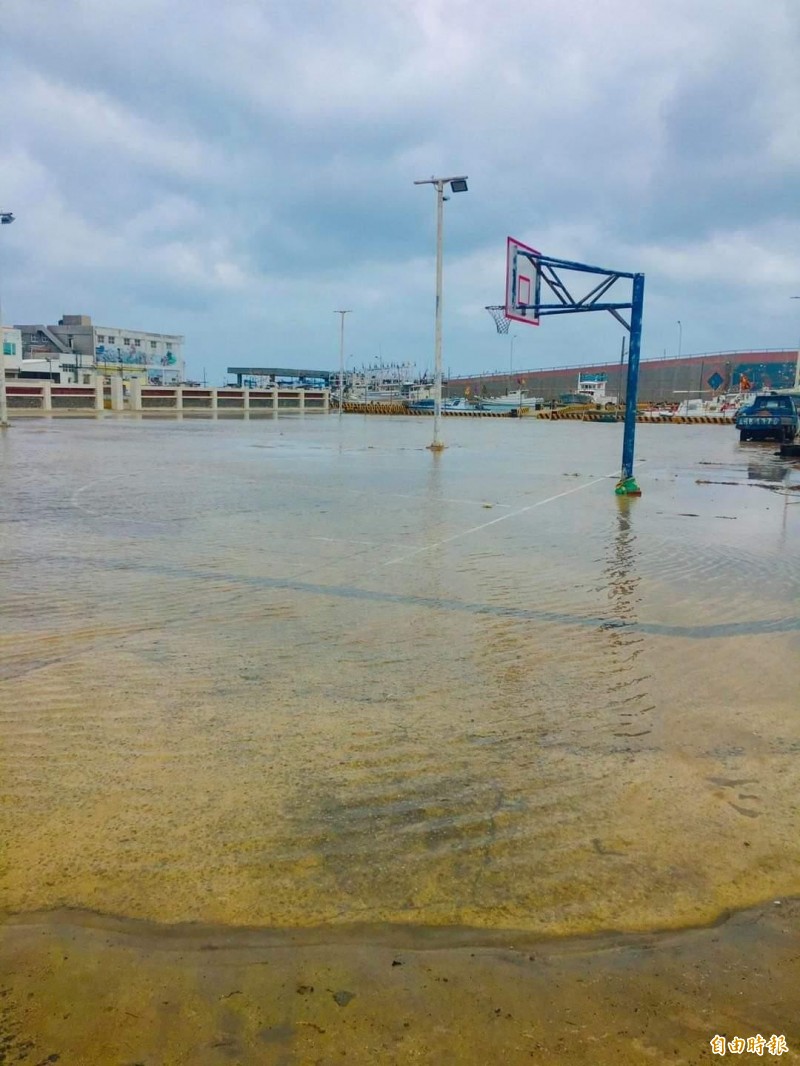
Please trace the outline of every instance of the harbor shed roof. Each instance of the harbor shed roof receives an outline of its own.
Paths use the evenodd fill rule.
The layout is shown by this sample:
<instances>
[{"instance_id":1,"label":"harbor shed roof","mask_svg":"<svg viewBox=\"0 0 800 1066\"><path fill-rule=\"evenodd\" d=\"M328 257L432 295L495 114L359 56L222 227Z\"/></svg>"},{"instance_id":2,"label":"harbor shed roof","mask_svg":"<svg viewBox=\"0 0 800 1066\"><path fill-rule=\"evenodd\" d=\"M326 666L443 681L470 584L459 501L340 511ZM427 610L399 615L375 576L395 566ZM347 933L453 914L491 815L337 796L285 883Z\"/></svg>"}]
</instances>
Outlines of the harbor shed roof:
<instances>
[{"instance_id":1,"label":"harbor shed roof","mask_svg":"<svg viewBox=\"0 0 800 1066\"><path fill-rule=\"evenodd\" d=\"M278 367L227 367L227 374L232 375L254 377L274 377L320 379L328 381L336 376L337 372L330 370Z\"/></svg>"}]
</instances>

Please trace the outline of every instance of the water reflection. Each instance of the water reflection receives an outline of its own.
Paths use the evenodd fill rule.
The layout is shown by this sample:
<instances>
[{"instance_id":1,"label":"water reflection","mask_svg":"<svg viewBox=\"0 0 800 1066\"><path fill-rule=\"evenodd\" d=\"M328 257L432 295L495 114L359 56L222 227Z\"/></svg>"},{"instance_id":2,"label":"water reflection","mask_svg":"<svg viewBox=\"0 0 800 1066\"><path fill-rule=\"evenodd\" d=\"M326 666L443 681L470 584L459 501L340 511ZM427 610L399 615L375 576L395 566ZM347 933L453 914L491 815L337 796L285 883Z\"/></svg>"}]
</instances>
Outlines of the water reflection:
<instances>
[{"instance_id":1,"label":"water reflection","mask_svg":"<svg viewBox=\"0 0 800 1066\"><path fill-rule=\"evenodd\" d=\"M639 589L641 578L636 570L640 551L634 526L634 516L640 501L625 497L616 497L616 529L610 541L605 573L613 622L605 627L610 648L609 659L610 667L604 674L608 687L609 708L615 712L616 720L613 735L619 738L639 738L651 733L650 713L654 708L650 685L652 674L635 670L635 665L644 648L645 637L632 628L639 620L638 611L641 600Z\"/></svg>"},{"instance_id":2,"label":"water reflection","mask_svg":"<svg viewBox=\"0 0 800 1066\"><path fill-rule=\"evenodd\" d=\"M616 531L612 541L605 573L608 581L609 597L614 608L614 614L621 620L628 623L637 621L636 609L639 601L637 594L640 579L636 572L636 563L638 555L636 534L633 525L633 510L640 501L627 497L615 497L616 509Z\"/></svg>"},{"instance_id":3,"label":"water reflection","mask_svg":"<svg viewBox=\"0 0 800 1066\"><path fill-rule=\"evenodd\" d=\"M748 481L759 481L778 484L787 481L791 472L790 465L776 456L759 456L748 461L747 471Z\"/></svg>"}]
</instances>

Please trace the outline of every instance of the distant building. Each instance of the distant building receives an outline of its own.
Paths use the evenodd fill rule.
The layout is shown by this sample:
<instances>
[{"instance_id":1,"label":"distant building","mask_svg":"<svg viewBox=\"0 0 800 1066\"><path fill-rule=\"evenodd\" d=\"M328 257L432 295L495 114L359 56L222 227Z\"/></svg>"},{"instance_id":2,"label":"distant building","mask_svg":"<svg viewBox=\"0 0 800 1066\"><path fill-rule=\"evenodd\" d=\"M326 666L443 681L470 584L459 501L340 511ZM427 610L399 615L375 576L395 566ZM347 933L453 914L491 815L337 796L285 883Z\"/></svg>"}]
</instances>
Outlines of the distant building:
<instances>
[{"instance_id":1,"label":"distant building","mask_svg":"<svg viewBox=\"0 0 800 1066\"><path fill-rule=\"evenodd\" d=\"M60 356L52 355L40 359L32 358L23 358L24 353L21 330L15 327L2 326L4 364L5 376L9 379L22 379L26 378L49 379L58 383L62 381L67 382L73 380L66 372L61 376Z\"/></svg>"},{"instance_id":2,"label":"distant building","mask_svg":"<svg viewBox=\"0 0 800 1066\"><path fill-rule=\"evenodd\" d=\"M63 315L57 325L25 324L15 326L21 336L22 360L58 362L62 378L88 384L97 374L107 378L118 375L126 379L137 377L153 384L171 384L185 379L184 336L158 333L123 327L93 325L91 317L83 315Z\"/></svg>"},{"instance_id":3,"label":"distant building","mask_svg":"<svg viewBox=\"0 0 800 1066\"><path fill-rule=\"evenodd\" d=\"M43 378L49 378L58 382L60 379L57 359L53 367L53 360L49 363L45 360L23 360L23 345L21 332L18 328L9 326L1 326L0 330L2 334L4 375L8 379L17 379L26 377Z\"/></svg>"}]
</instances>

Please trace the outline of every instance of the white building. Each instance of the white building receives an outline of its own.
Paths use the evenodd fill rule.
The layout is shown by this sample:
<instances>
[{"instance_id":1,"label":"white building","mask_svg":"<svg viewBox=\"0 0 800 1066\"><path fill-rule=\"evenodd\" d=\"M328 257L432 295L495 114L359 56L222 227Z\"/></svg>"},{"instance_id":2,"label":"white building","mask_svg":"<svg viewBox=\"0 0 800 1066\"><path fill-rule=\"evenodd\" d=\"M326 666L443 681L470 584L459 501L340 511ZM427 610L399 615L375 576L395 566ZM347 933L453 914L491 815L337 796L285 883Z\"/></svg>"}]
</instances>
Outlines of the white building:
<instances>
[{"instance_id":1,"label":"white building","mask_svg":"<svg viewBox=\"0 0 800 1066\"><path fill-rule=\"evenodd\" d=\"M21 331L17 328L9 326L1 326L0 330L2 334L3 354L3 364L6 378L15 379L26 376L50 377L57 381L59 368L58 359L52 357L50 362L43 360L23 360L23 345Z\"/></svg>"},{"instance_id":2,"label":"white building","mask_svg":"<svg viewBox=\"0 0 800 1066\"><path fill-rule=\"evenodd\" d=\"M15 326L20 333L23 360L56 360L73 381L89 384L98 373L107 379L117 375L127 379L140 378L152 384L170 384L185 380L184 337L180 335L156 333L123 327L94 325L90 317L82 315L63 315L57 325L32 324Z\"/></svg>"},{"instance_id":3,"label":"white building","mask_svg":"<svg viewBox=\"0 0 800 1066\"><path fill-rule=\"evenodd\" d=\"M75 380L71 362L68 369L63 365L73 358L50 352L38 358L25 355L21 329L4 325L2 329L3 341L3 360L6 379L49 379L57 383L69 383ZM85 372L81 379L81 384L89 384L94 382L94 373Z\"/></svg>"},{"instance_id":4,"label":"white building","mask_svg":"<svg viewBox=\"0 0 800 1066\"><path fill-rule=\"evenodd\" d=\"M18 328L7 326L0 326L0 332L2 333L3 353L7 366L12 365L16 365L16 361L22 358L22 342L21 333Z\"/></svg>"}]
</instances>

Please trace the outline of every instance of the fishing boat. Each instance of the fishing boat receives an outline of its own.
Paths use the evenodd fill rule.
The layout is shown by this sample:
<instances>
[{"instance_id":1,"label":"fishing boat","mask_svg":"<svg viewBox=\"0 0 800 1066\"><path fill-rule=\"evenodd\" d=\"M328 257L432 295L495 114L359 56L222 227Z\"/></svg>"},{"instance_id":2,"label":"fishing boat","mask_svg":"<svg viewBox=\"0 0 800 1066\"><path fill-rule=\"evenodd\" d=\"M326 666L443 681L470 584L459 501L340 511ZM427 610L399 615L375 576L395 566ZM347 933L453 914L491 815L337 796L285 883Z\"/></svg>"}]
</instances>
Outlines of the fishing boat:
<instances>
[{"instance_id":1,"label":"fishing boat","mask_svg":"<svg viewBox=\"0 0 800 1066\"><path fill-rule=\"evenodd\" d=\"M539 409L543 406L544 402L543 398L524 395L521 389L498 397L482 397L476 400L476 405L480 410L509 413L513 411L521 412Z\"/></svg>"},{"instance_id":2,"label":"fishing boat","mask_svg":"<svg viewBox=\"0 0 800 1066\"><path fill-rule=\"evenodd\" d=\"M658 407L641 413L645 418L656 420L667 420L686 417L700 417L727 421L733 418L741 408L749 405L755 399L755 393L751 391L738 391L740 392L720 394L709 399L698 397L687 398L675 405Z\"/></svg>"},{"instance_id":3,"label":"fishing boat","mask_svg":"<svg viewBox=\"0 0 800 1066\"><path fill-rule=\"evenodd\" d=\"M477 407L464 397L456 398L443 398L441 404L441 410L445 413L449 411L475 411ZM408 410L413 413L433 413L435 401L431 396L423 398L412 400L407 403Z\"/></svg>"}]
</instances>

